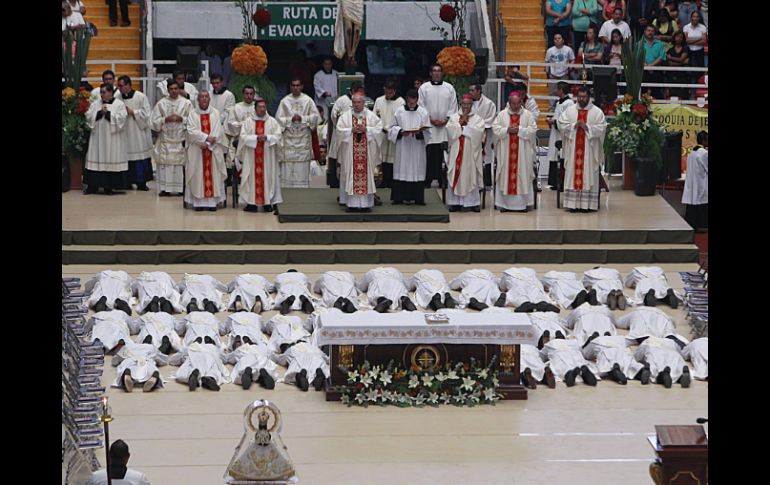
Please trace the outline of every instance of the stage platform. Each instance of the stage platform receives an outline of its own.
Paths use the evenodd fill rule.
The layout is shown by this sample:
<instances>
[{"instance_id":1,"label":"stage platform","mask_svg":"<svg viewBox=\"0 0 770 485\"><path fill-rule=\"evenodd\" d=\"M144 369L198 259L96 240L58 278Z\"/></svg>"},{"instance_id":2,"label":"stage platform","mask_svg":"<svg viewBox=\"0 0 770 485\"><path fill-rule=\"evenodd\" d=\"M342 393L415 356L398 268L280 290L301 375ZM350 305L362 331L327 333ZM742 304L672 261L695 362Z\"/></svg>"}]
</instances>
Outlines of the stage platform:
<instances>
[{"instance_id":1,"label":"stage platform","mask_svg":"<svg viewBox=\"0 0 770 485\"><path fill-rule=\"evenodd\" d=\"M249 213L230 207L213 212L198 212L183 209L181 197L159 198L151 182L149 192L129 191L125 194L112 196L88 195L73 191L62 194L62 264L232 264L341 263L380 264L413 263L509 263L513 264L612 263L683 263L696 261L698 254L690 227L661 196L637 197L630 191L619 190L619 180L610 180L610 193L601 193L601 211L593 213L571 213L556 207L556 193L546 188L538 197L538 209L525 213L501 213L494 210L491 194L487 194L487 206L480 213L466 212L449 213L440 204L440 191L434 188L426 192L426 199L433 201L427 207L390 205L386 189L379 191L384 206L375 207L372 213L347 213L337 205L333 189L286 189L286 203L280 205L280 216L269 213ZM387 217L428 215L428 210L449 215L449 222L386 222ZM279 217L323 218L353 216L358 220L280 223ZM322 196L326 204L320 209L317 202ZM291 202L305 195L305 202ZM381 215L380 221L368 220Z\"/></svg>"}]
</instances>

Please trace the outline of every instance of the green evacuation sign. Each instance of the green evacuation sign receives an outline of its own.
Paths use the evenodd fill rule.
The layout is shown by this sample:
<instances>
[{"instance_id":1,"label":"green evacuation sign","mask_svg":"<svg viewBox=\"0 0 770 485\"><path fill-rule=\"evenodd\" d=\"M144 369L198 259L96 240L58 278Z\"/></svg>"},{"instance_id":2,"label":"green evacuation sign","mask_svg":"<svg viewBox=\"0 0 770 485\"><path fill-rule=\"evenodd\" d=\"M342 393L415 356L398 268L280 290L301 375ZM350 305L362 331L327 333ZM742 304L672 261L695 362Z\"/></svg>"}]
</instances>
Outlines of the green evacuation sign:
<instances>
[{"instance_id":1,"label":"green evacuation sign","mask_svg":"<svg viewBox=\"0 0 770 485\"><path fill-rule=\"evenodd\" d=\"M267 9L271 16L271 24L265 28L259 29L258 38L273 40L334 40L334 30L337 8L334 3L326 2L317 4L293 2L268 4ZM361 38L364 39L365 30L362 26Z\"/></svg>"}]
</instances>

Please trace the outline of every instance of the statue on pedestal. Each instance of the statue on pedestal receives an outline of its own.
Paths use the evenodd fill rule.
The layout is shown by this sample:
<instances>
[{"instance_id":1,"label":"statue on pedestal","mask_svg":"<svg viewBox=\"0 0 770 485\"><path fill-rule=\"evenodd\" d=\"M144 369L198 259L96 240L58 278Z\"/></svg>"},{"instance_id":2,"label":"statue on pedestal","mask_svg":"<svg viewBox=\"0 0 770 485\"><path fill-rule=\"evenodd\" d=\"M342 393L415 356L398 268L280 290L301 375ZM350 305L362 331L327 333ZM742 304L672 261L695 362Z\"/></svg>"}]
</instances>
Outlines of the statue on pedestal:
<instances>
[{"instance_id":1,"label":"statue on pedestal","mask_svg":"<svg viewBox=\"0 0 770 485\"><path fill-rule=\"evenodd\" d=\"M345 58L346 72L353 74L357 65L355 55L360 39L364 16L364 11L363 0L337 0L337 14L335 24L334 53L337 58L341 59Z\"/></svg>"}]
</instances>

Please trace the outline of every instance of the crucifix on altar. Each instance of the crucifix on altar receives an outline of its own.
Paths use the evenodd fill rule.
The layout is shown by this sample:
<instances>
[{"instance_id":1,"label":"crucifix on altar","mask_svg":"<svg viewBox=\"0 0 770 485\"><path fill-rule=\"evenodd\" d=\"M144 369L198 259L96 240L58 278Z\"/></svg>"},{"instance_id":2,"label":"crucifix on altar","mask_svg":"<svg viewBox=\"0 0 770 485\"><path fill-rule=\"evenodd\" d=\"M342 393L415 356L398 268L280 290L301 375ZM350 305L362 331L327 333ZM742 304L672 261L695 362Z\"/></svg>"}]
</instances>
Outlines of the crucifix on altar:
<instances>
[{"instance_id":1,"label":"crucifix on altar","mask_svg":"<svg viewBox=\"0 0 770 485\"><path fill-rule=\"evenodd\" d=\"M355 58L355 54L360 40L364 16L364 9L363 0L336 0L337 6L337 13L334 30L334 53L337 58L341 59L345 59L346 74L355 74L357 65Z\"/></svg>"}]
</instances>

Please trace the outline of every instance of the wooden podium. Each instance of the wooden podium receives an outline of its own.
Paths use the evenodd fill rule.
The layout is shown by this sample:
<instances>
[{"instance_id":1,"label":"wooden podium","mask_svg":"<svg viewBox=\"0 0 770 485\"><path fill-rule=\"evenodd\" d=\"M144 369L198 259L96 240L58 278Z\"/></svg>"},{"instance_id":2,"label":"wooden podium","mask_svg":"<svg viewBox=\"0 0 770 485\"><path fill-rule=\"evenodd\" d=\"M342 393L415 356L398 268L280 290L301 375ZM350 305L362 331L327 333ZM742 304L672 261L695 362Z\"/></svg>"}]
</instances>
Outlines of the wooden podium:
<instances>
[{"instance_id":1,"label":"wooden podium","mask_svg":"<svg viewBox=\"0 0 770 485\"><path fill-rule=\"evenodd\" d=\"M708 483L708 445L704 428L700 425L656 426L657 436L647 438L660 459L650 465L650 474L656 485L704 485Z\"/></svg>"}]
</instances>

